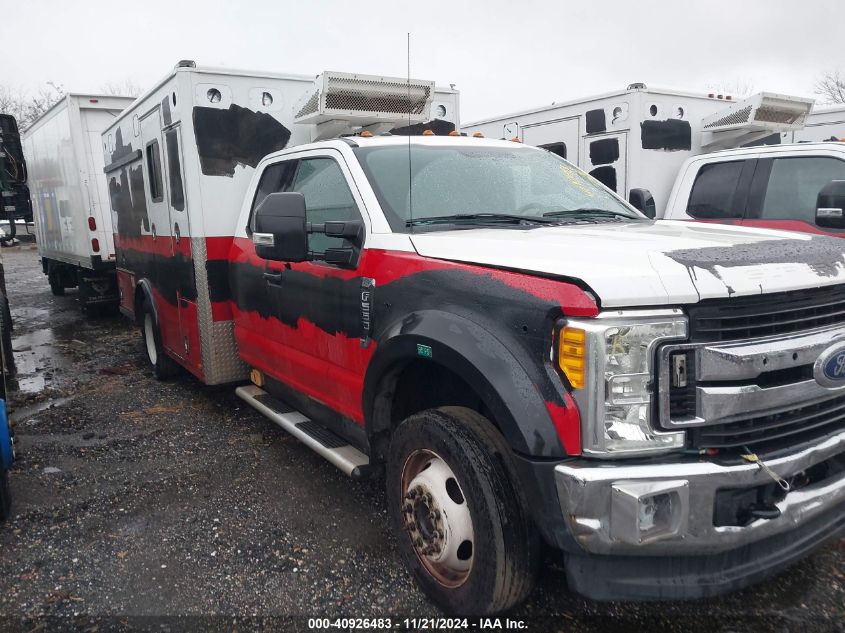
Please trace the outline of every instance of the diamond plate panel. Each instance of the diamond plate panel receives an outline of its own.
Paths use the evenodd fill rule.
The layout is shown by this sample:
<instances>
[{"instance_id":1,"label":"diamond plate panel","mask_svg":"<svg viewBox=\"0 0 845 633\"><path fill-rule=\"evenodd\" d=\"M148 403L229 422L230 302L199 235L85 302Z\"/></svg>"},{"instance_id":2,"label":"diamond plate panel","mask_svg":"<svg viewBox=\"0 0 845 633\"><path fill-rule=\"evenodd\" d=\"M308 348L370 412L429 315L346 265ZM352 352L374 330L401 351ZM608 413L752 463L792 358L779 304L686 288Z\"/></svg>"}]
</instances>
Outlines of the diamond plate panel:
<instances>
[{"instance_id":1,"label":"diamond plate panel","mask_svg":"<svg viewBox=\"0 0 845 633\"><path fill-rule=\"evenodd\" d=\"M205 239L201 237L191 237L191 243L197 293L197 309L203 369L206 384L212 385L247 380L249 368L239 357L234 334L234 321L214 321L212 317L211 303L209 298L207 272L207 253Z\"/></svg>"}]
</instances>

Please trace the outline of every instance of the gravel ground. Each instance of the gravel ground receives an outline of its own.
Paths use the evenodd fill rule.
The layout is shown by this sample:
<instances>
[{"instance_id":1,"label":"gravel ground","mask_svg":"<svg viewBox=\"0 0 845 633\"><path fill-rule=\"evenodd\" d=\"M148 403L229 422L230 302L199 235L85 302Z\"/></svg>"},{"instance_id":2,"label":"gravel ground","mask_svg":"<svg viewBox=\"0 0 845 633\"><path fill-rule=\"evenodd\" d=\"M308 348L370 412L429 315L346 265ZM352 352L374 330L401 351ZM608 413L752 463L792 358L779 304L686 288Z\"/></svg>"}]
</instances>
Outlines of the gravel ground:
<instances>
[{"instance_id":1,"label":"gravel ground","mask_svg":"<svg viewBox=\"0 0 845 633\"><path fill-rule=\"evenodd\" d=\"M84 319L70 290L66 297L52 297L34 249L3 252L15 327L14 350L20 373L11 402L21 454L10 475L15 515L0 532L0 626L28 630L74 627L84 631L113 628L306 629L308 616L440 616L416 588L401 565L388 524L381 481L355 483L237 399L231 389L209 389L186 375L166 383L156 382L145 365L137 332L120 316ZM538 586L528 603L510 615L536 631L672 630L685 631L845 631L845 541L839 541L773 579L748 590L715 600L680 603L594 603L569 594L559 558L552 554L544 561Z\"/></svg>"}]
</instances>

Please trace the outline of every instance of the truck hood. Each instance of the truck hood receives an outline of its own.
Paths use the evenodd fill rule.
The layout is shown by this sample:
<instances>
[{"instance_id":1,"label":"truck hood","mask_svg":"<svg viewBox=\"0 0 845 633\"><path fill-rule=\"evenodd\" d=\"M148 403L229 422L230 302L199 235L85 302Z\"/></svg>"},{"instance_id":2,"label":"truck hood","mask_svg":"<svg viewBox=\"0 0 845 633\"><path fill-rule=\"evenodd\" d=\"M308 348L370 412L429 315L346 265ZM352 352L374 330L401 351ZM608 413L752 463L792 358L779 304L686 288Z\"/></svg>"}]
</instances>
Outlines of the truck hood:
<instances>
[{"instance_id":1,"label":"truck hood","mask_svg":"<svg viewBox=\"0 0 845 633\"><path fill-rule=\"evenodd\" d=\"M413 234L410 239L421 256L516 270L548 276L557 276L582 281L598 296L602 307L624 307L694 303L700 300L779 292L845 283L845 239L799 233L679 221L658 221L629 223L540 227L535 229L484 228Z\"/></svg>"}]
</instances>

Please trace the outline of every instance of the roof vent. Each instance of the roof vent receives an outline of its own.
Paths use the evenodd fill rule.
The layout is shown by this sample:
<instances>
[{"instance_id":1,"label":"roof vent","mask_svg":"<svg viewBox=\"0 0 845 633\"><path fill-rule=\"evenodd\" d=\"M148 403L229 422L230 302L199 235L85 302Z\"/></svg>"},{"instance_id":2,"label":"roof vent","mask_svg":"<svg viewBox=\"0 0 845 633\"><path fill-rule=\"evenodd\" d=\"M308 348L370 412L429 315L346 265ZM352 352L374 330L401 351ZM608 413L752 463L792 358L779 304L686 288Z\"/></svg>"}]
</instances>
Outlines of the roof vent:
<instances>
[{"instance_id":1,"label":"roof vent","mask_svg":"<svg viewBox=\"0 0 845 633\"><path fill-rule=\"evenodd\" d=\"M627 86L627 90L643 90L647 89L647 87L645 83L639 82L634 82L636 83L632 83Z\"/></svg>"},{"instance_id":2,"label":"roof vent","mask_svg":"<svg viewBox=\"0 0 845 633\"><path fill-rule=\"evenodd\" d=\"M174 68L196 68L196 62L192 60L179 60Z\"/></svg>"}]
</instances>

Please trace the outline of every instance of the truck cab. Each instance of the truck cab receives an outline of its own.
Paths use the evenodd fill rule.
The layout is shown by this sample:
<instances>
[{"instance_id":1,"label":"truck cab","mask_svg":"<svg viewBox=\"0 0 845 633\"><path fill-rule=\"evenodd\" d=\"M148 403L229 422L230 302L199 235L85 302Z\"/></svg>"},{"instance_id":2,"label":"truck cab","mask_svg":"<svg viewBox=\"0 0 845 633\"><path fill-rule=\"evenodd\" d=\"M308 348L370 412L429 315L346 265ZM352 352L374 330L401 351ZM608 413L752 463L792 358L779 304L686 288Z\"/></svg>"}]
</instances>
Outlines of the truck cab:
<instances>
[{"instance_id":1,"label":"truck cab","mask_svg":"<svg viewBox=\"0 0 845 633\"><path fill-rule=\"evenodd\" d=\"M829 196L845 193L845 142L819 142L755 147L720 151L690 158L681 167L664 212L664 219L706 221L825 234L840 237L845 236L845 225L841 210L838 214L831 209L842 209L841 200L833 203Z\"/></svg>"}]
</instances>

